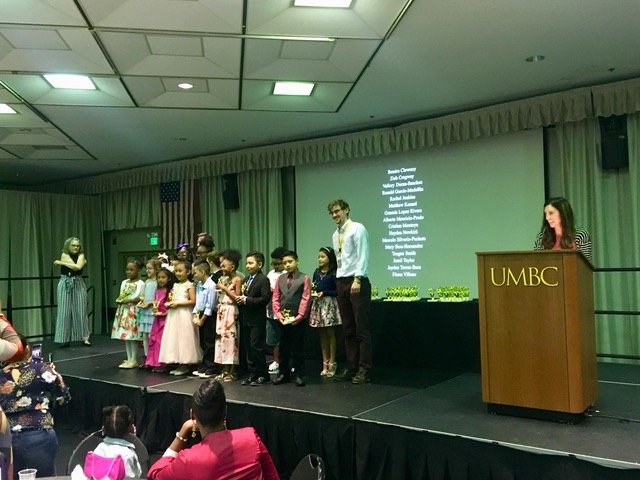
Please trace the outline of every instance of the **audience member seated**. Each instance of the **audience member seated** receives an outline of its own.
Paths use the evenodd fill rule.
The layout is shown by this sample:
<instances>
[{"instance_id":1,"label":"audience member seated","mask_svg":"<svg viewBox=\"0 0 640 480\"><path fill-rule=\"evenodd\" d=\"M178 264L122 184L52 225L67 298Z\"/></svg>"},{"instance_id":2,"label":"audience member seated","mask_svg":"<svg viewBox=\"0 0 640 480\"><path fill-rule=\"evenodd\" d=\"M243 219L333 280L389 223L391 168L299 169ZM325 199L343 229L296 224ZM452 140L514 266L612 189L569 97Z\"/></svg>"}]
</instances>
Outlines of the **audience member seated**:
<instances>
[{"instance_id":1,"label":"audience member seated","mask_svg":"<svg viewBox=\"0 0 640 480\"><path fill-rule=\"evenodd\" d=\"M114 458L118 455L121 455L124 461L126 472L126 477L137 478L141 478L142 470L133 444L125 440L125 436L129 433L135 434L135 426L133 422L133 414L129 407L125 405L105 407L102 412L103 416L102 430L105 437L102 443L95 448L94 453L106 458Z\"/></svg>"},{"instance_id":2,"label":"audience member seated","mask_svg":"<svg viewBox=\"0 0 640 480\"><path fill-rule=\"evenodd\" d=\"M18 335L5 317L2 311L2 301L0 298L0 362L11 361L21 357L23 353L23 346ZM1 473L0 480L13 479L12 460L12 446L10 426L4 412L0 407L0 465Z\"/></svg>"},{"instance_id":3,"label":"audience member seated","mask_svg":"<svg viewBox=\"0 0 640 480\"><path fill-rule=\"evenodd\" d=\"M0 411L0 467L1 471L0 480L10 480L13 478L12 463L12 449L10 428L6 417L1 408Z\"/></svg>"},{"instance_id":4,"label":"audience member seated","mask_svg":"<svg viewBox=\"0 0 640 480\"><path fill-rule=\"evenodd\" d=\"M0 298L0 361L4 362L7 361L13 361L22 357L24 349L19 337L3 313L2 308L3 304Z\"/></svg>"},{"instance_id":5,"label":"audience member seated","mask_svg":"<svg viewBox=\"0 0 640 480\"><path fill-rule=\"evenodd\" d=\"M193 396L190 417L182 426L162 458L152 465L147 477L152 480L175 480L187 478L191 480L223 480L227 479L242 480L279 480L278 475L269 453L253 428L249 427L231 430L226 429L226 399L222 385L214 379L206 379ZM185 449L188 438L199 431L203 441Z\"/></svg>"},{"instance_id":6,"label":"audience member seated","mask_svg":"<svg viewBox=\"0 0 640 480\"><path fill-rule=\"evenodd\" d=\"M53 364L33 360L27 340L24 336L18 335L25 350L20 358L10 362L0 372L0 406L4 411L11 427L14 461L14 472L29 468L37 469L37 477L56 476L55 461L57 450L57 438L53 428L54 424L52 407L70 400L70 394L61 376L57 373Z\"/></svg>"}]
</instances>

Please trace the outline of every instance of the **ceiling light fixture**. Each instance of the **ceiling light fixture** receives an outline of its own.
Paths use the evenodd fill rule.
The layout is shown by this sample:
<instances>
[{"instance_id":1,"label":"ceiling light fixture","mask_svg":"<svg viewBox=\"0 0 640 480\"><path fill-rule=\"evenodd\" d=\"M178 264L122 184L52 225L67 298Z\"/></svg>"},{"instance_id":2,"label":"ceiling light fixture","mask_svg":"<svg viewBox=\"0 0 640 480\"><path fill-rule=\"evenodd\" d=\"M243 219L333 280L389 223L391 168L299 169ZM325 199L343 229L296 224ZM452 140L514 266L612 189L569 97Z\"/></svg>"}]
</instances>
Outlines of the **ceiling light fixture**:
<instances>
[{"instance_id":1,"label":"ceiling light fixture","mask_svg":"<svg viewBox=\"0 0 640 480\"><path fill-rule=\"evenodd\" d=\"M193 85L189 83L184 82L179 84L178 83L178 87L184 90L188 90L194 87L193 86Z\"/></svg>"},{"instance_id":2,"label":"ceiling light fixture","mask_svg":"<svg viewBox=\"0 0 640 480\"><path fill-rule=\"evenodd\" d=\"M333 8L348 8L351 6L352 0L294 0L294 6L310 7Z\"/></svg>"},{"instance_id":3,"label":"ceiling light fixture","mask_svg":"<svg viewBox=\"0 0 640 480\"><path fill-rule=\"evenodd\" d=\"M541 55L534 55L532 56L528 57L524 60L527 62L532 63L540 62L544 60L545 58L545 56Z\"/></svg>"},{"instance_id":4,"label":"ceiling light fixture","mask_svg":"<svg viewBox=\"0 0 640 480\"><path fill-rule=\"evenodd\" d=\"M89 77L81 75L61 74L45 74L44 77L54 88L63 89L72 89L93 90L97 89Z\"/></svg>"},{"instance_id":5,"label":"ceiling light fixture","mask_svg":"<svg viewBox=\"0 0 640 480\"><path fill-rule=\"evenodd\" d=\"M17 112L12 108L8 105L3 103L1 104L0 105L0 114L17 114Z\"/></svg>"},{"instance_id":6,"label":"ceiling light fixture","mask_svg":"<svg viewBox=\"0 0 640 480\"><path fill-rule=\"evenodd\" d=\"M310 96L312 92L315 85L314 83L300 82L275 82L274 86L273 95L285 95L306 96Z\"/></svg>"}]
</instances>

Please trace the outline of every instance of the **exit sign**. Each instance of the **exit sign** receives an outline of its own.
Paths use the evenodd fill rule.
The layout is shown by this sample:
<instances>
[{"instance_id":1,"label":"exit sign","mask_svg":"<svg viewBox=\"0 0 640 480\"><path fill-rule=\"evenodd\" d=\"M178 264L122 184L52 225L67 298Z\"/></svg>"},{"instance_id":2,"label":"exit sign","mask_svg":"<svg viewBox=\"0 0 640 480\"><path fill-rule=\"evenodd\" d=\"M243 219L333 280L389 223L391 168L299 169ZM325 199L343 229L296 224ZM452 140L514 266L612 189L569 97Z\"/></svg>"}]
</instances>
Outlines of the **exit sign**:
<instances>
[{"instance_id":1,"label":"exit sign","mask_svg":"<svg viewBox=\"0 0 640 480\"><path fill-rule=\"evenodd\" d=\"M147 234L151 246L158 246L158 234L157 232L154 232Z\"/></svg>"}]
</instances>

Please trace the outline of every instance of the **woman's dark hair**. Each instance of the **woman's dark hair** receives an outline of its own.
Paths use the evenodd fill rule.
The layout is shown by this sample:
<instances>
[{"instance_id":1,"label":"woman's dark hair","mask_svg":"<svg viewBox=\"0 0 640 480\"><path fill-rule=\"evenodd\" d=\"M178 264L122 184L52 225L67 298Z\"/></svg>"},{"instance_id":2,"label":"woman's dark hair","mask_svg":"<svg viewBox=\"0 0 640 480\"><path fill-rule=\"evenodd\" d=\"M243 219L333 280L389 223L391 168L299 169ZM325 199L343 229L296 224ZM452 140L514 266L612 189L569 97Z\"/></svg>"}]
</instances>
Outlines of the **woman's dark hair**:
<instances>
[{"instance_id":1,"label":"woman's dark hair","mask_svg":"<svg viewBox=\"0 0 640 480\"><path fill-rule=\"evenodd\" d=\"M214 427L222 424L226 415L226 397L221 383L211 377L203 382L194 394L192 398L192 411L198 422L207 427Z\"/></svg>"},{"instance_id":2,"label":"woman's dark hair","mask_svg":"<svg viewBox=\"0 0 640 480\"><path fill-rule=\"evenodd\" d=\"M331 247L321 247L319 251L324 252L327 256L329 260L329 268L328 273L335 273L337 269L337 260L334 249Z\"/></svg>"},{"instance_id":3,"label":"woman's dark hair","mask_svg":"<svg viewBox=\"0 0 640 480\"><path fill-rule=\"evenodd\" d=\"M198 246L204 246L208 251L212 251L215 246L214 240L212 236L209 234L205 232L198 234L198 236L200 239L198 242Z\"/></svg>"},{"instance_id":4,"label":"woman's dark hair","mask_svg":"<svg viewBox=\"0 0 640 480\"><path fill-rule=\"evenodd\" d=\"M102 412L103 420L102 424L104 434L109 437L116 438L124 438L126 434L130 432L130 428L133 423L133 414L129 407L125 405L120 405L118 406L110 406L103 408Z\"/></svg>"},{"instance_id":5,"label":"woman's dark hair","mask_svg":"<svg viewBox=\"0 0 640 480\"><path fill-rule=\"evenodd\" d=\"M570 249L574 247L576 233L573 212L570 204L564 197L555 197L549 199L545 202L544 207L551 205L559 211L562 228L562 237L560 243L560 247L564 249ZM554 229L550 227L543 211L542 229L541 227L542 237L542 244L544 249L552 249L556 241L556 235Z\"/></svg>"}]
</instances>

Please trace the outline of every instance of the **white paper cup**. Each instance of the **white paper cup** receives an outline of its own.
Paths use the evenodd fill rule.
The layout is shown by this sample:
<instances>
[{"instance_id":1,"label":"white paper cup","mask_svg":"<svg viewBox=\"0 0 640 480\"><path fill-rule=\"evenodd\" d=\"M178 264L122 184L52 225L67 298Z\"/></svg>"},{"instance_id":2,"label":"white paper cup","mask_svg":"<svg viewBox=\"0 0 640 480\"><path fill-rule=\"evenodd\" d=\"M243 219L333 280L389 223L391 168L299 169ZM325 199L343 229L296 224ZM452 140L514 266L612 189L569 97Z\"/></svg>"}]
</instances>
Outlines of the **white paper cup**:
<instances>
[{"instance_id":1,"label":"white paper cup","mask_svg":"<svg viewBox=\"0 0 640 480\"><path fill-rule=\"evenodd\" d=\"M18 472L19 478L19 480L35 480L37 471L36 469L25 469Z\"/></svg>"}]
</instances>

